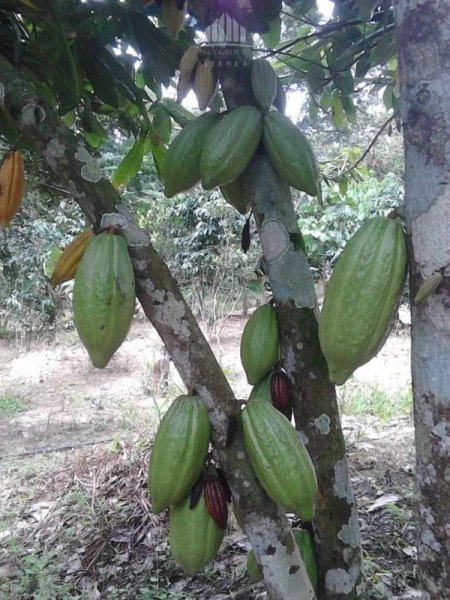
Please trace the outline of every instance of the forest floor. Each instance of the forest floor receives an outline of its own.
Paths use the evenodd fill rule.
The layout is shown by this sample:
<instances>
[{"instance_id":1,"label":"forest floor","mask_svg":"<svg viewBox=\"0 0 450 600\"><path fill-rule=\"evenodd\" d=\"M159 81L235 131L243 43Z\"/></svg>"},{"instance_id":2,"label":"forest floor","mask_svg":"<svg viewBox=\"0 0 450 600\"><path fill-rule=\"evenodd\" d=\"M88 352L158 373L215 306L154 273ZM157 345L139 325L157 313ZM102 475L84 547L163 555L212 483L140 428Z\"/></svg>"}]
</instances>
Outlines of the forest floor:
<instances>
[{"instance_id":1,"label":"forest floor","mask_svg":"<svg viewBox=\"0 0 450 600\"><path fill-rule=\"evenodd\" d=\"M69 598L121 600L256 599L265 597L261 585L250 585L246 577L245 561L249 543L232 518L218 557L198 576L186 578L170 557L167 540L167 514L152 515L146 488L148 456L152 438L162 414L174 397L185 391L180 379L172 365L163 397L157 391L157 363L162 355L162 345L149 322L136 319L127 339L105 370L93 369L74 332L61 332L52 339L35 341L27 349L7 340L0 340L0 598L7 600L64 600ZM412 503L414 456L409 367L409 335L405 331L391 335L382 351L338 391L354 489L357 497L366 573L369 581L371 599L411 599L420 597L416 590L414 534ZM238 398L246 398L249 392L239 360L239 340L245 321L240 315L229 318L218 333L208 335L217 357Z\"/></svg>"}]
</instances>

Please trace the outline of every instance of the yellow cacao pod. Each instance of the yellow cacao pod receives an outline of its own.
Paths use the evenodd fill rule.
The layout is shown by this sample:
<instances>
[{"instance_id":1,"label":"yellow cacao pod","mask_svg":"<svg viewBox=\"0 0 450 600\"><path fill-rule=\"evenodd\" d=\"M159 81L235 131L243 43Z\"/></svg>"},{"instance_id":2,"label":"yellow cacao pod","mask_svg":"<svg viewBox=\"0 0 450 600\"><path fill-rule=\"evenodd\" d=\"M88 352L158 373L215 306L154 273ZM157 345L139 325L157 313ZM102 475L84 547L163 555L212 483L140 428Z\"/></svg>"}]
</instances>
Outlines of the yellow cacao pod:
<instances>
[{"instance_id":1,"label":"yellow cacao pod","mask_svg":"<svg viewBox=\"0 0 450 600\"><path fill-rule=\"evenodd\" d=\"M194 91L197 97L199 108L202 111L206 109L215 92L217 83L212 62L208 60L204 60L203 62L199 61L195 70L195 76L193 86Z\"/></svg>"},{"instance_id":2,"label":"yellow cacao pod","mask_svg":"<svg viewBox=\"0 0 450 600\"><path fill-rule=\"evenodd\" d=\"M194 44L187 49L181 58L179 78L177 88L177 102L181 102L191 89L193 85L195 75L196 67L199 61L199 57L200 47Z\"/></svg>"},{"instance_id":3,"label":"yellow cacao pod","mask_svg":"<svg viewBox=\"0 0 450 600\"><path fill-rule=\"evenodd\" d=\"M23 159L20 152L12 150L5 155L0 168L0 227L6 227L20 208L24 192L25 180Z\"/></svg>"},{"instance_id":4,"label":"yellow cacao pod","mask_svg":"<svg viewBox=\"0 0 450 600\"><path fill-rule=\"evenodd\" d=\"M75 277L77 268L80 261L83 256L90 239L94 236L94 234L91 228L79 234L66 246L56 262L50 281L53 286L55 286L71 280Z\"/></svg>"},{"instance_id":5,"label":"yellow cacao pod","mask_svg":"<svg viewBox=\"0 0 450 600\"><path fill-rule=\"evenodd\" d=\"M187 0L184 1L180 9L176 0L162 0L161 11L162 19L168 32L173 38L177 39L180 29L182 28L187 11Z\"/></svg>"}]
</instances>

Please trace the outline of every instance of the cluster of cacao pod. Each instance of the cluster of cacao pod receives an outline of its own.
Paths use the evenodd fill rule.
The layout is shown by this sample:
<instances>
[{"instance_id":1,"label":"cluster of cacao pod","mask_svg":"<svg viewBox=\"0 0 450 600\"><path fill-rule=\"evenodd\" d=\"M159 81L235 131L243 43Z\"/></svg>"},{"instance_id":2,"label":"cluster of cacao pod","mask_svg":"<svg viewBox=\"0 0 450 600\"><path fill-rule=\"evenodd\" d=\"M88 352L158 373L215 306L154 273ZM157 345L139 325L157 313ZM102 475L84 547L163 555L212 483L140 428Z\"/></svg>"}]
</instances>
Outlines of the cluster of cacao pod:
<instances>
[{"instance_id":1,"label":"cluster of cacao pod","mask_svg":"<svg viewBox=\"0 0 450 600\"><path fill-rule=\"evenodd\" d=\"M25 176L23 159L21 153L16 150L10 150L4 156L0 164L0 227L7 227L20 208L22 203L25 184Z\"/></svg>"},{"instance_id":2,"label":"cluster of cacao pod","mask_svg":"<svg viewBox=\"0 0 450 600\"><path fill-rule=\"evenodd\" d=\"M73 293L73 308L75 325L79 336L89 355L94 367L104 368L124 340L130 327L135 307L135 284L133 267L128 252L127 245L124 239L117 231L107 230L94 236L90 231L80 234L72 243L71 247L66 249L61 256L62 264L55 266L54 281L64 280L75 271L75 277Z\"/></svg>"},{"instance_id":3,"label":"cluster of cacao pod","mask_svg":"<svg viewBox=\"0 0 450 600\"><path fill-rule=\"evenodd\" d=\"M387 338L401 299L406 279L407 253L405 237L401 224L393 219L382 217L375 217L367 221L350 239L338 259L332 275L326 287L323 305L319 322L319 337L321 348L327 362L330 380L339 385L343 384L358 367L364 364L377 354Z\"/></svg>"},{"instance_id":4,"label":"cluster of cacao pod","mask_svg":"<svg viewBox=\"0 0 450 600\"><path fill-rule=\"evenodd\" d=\"M245 326L241 341L240 351L241 359L249 383L254 385L249 401L241 412L241 419L245 446L256 475L262 487L273 500L287 511L295 513L304 521L313 520L317 487L317 482L314 468L308 452L290 421L291 415L288 380L286 373L279 367L279 332L275 308L270 303L258 308L252 315Z\"/></svg>"},{"instance_id":5,"label":"cluster of cacao pod","mask_svg":"<svg viewBox=\"0 0 450 600\"><path fill-rule=\"evenodd\" d=\"M222 541L227 522L228 512L227 503L231 501L231 494L223 472L208 462L205 466L209 446L210 426L206 408L201 398L194 395L184 395L177 398L164 416L158 429L150 456L148 481L152 502L152 510L157 513L170 506L170 516L169 539L171 552L176 561L189 576L196 573L215 557Z\"/></svg>"},{"instance_id":6,"label":"cluster of cacao pod","mask_svg":"<svg viewBox=\"0 0 450 600\"><path fill-rule=\"evenodd\" d=\"M275 104L279 88L278 80L269 62L263 59L253 61L251 75L253 91L257 106L245 105L225 113L210 111L188 123L175 138L169 147L162 172L166 196L170 197L188 190L201 181L204 189L209 190L219 186L227 202L244 215L249 210L249 196L246 186L245 170L256 152L264 152L283 181L292 186L313 196L320 196L320 176L318 166L311 147L306 137L281 111L271 109ZM208 58L202 58L202 50L195 45L188 48L182 59L178 89L179 101L192 87L197 94L200 108L204 111L216 91L217 84L213 63Z\"/></svg>"}]
</instances>

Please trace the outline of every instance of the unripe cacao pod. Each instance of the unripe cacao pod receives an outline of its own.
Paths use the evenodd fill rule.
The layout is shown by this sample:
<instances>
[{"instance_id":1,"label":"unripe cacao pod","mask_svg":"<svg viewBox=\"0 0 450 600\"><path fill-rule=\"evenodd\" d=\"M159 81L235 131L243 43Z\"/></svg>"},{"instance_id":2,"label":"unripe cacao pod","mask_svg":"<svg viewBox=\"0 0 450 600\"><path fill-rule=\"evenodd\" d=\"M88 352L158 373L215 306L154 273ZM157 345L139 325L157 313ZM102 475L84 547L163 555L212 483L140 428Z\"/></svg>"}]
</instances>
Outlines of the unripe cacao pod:
<instances>
[{"instance_id":1,"label":"unripe cacao pod","mask_svg":"<svg viewBox=\"0 0 450 600\"><path fill-rule=\"evenodd\" d=\"M268 113L264 117L263 141L265 149L270 160L278 173L285 182L291 186L307 193L312 196L320 196L320 176L318 166L312 149L305 135L292 123L290 119L281 113L276 111Z\"/></svg>"},{"instance_id":2,"label":"unripe cacao pod","mask_svg":"<svg viewBox=\"0 0 450 600\"><path fill-rule=\"evenodd\" d=\"M175 560L187 575L192 576L198 572L211 560L216 556L224 535L224 531L215 522L208 512L203 493L194 508L190 509L189 504L189 497L178 504L171 507L170 514L169 539L170 549Z\"/></svg>"},{"instance_id":3,"label":"unripe cacao pod","mask_svg":"<svg viewBox=\"0 0 450 600\"><path fill-rule=\"evenodd\" d=\"M431 276L424 280L417 293L414 299L415 304L423 303L430 297L443 281L444 277L443 273L440 271L435 271Z\"/></svg>"},{"instance_id":4,"label":"unripe cacao pod","mask_svg":"<svg viewBox=\"0 0 450 600\"><path fill-rule=\"evenodd\" d=\"M89 242L94 236L92 228L80 233L65 247L58 259L53 270L50 280L51 284L55 286L71 280L75 277L78 265L82 258Z\"/></svg>"},{"instance_id":5,"label":"unripe cacao pod","mask_svg":"<svg viewBox=\"0 0 450 600\"><path fill-rule=\"evenodd\" d=\"M317 586L317 565L314 542L313 536L309 531L301 529L293 529L292 533L299 549L308 575L312 585L315 589ZM247 556L247 572L250 583L255 583L262 580L263 576L262 571L256 560L256 557L252 549Z\"/></svg>"},{"instance_id":6,"label":"unripe cacao pod","mask_svg":"<svg viewBox=\"0 0 450 600\"><path fill-rule=\"evenodd\" d=\"M23 159L20 152L12 150L7 153L4 157L0 167L0 226L4 227L8 226L11 220L21 207L25 184L25 179Z\"/></svg>"},{"instance_id":7,"label":"unripe cacao pod","mask_svg":"<svg viewBox=\"0 0 450 600\"><path fill-rule=\"evenodd\" d=\"M258 307L249 319L244 329L241 340L240 349L240 356L249 384L255 384L263 378L278 361L279 345L279 332L275 308L268 304Z\"/></svg>"},{"instance_id":8,"label":"unripe cacao pod","mask_svg":"<svg viewBox=\"0 0 450 600\"><path fill-rule=\"evenodd\" d=\"M371 359L380 349L386 340L404 288L407 258L405 238L401 225L395 221L381 216L369 220L359 229L347 243L336 264L335 268L326 288L322 310L319 322L319 338L322 351L327 361L330 380L339 385L343 384L356 369Z\"/></svg>"},{"instance_id":9,"label":"unripe cacao pod","mask_svg":"<svg viewBox=\"0 0 450 600\"><path fill-rule=\"evenodd\" d=\"M226 528L228 516L227 495L222 483L217 475L212 473L205 476L204 489L204 494L207 511L221 529L225 530Z\"/></svg>"},{"instance_id":10,"label":"unripe cacao pod","mask_svg":"<svg viewBox=\"0 0 450 600\"><path fill-rule=\"evenodd\" d=\"M220 187L221 192L227 202L240 213L244 215L249 211L250 203L247 191L246 191L244 179L244 174L241 174L237 179L230 183Z\"/></svg>"},{"instance_id":11,"label":"unripe cacao pod","mask_svg":"<svg viewBox=\"0 0 450 600\"><path fill-rule=\"evenodd\" d=\"M249 397L249 402L262 401L271 402L271 391L270 387L271 375L261 378L253 387Z\"/></svg>"},{"instance_id":12,"label":"unripe cacao pod","mask_svg":"<svg viewBox=\"0 0 450 600\"><path fill-rule=\"evenodd\" d=\"M256 101L261 110L266 111L270 109L277 95L278 83L277 77L270 63L265 59L260 58L252 62L251 76L252 88Z\"/></svg>"},{"instance_id":13,"label":"unripe cacao pod","mask_svg":"<svg viewBox=\"0 0 450 600\"><path fill-rule=\"evenodd\" d=\"M220 114L211 111L206 113L194 120L189 122L173 140L167 152L163 165L162 174L165 185L165 196L171 197L178 193L189 190L200 181L200 159L204 146L206 138L210 135L211 130L220 119Z\"/></svg>"},{"instance_id":14,"label":"unripe cacao pod","mask_svg":"<svg viewBox=\"0 0 450 600\"><path fill-rule=\"evenodd\" d=\"M178 397L173 403L163 418L156 434L150 457L149 470L149 488L152 500L152 510L157 513L172 504L176 504L188 495L192 487L199 478L208 450L210 430L209 420L205 405L200 397L184 395Z\"/></svg>"},{"instance_id":15,"label":"unripe cacao pod","mask_svg":"<svg viewBox=\"0 0 450 600\"><path fill-rule=\"evenodd\" d=\"M207 139L201 156L200 167L203 188L207 190L233 182L243 171L255 152L260 142L262 131L262 114L258 109L252 106L242 106L225 115L213 128Z\"/></svg>"},{"instance_id":16,"label":"unripe cacao pod","mask_svg":"<svg viewBox=\"0 0 450 600\"><path fill-rule=\"evenodd\" d=\"M268 402L249 402L242 412L242 416L244 443L256 475L262 487L272 499L287 511L295 513L305 521L313 520L315 499L317 492L317 482L314 467L307 451L294 429L287 419Z\"/></svg>"},{"instance_id":17,"label":"unripe cacao pod","mask_svg":"<svg viewBox=\"0 0 450 600\"><path fill-rule=\"evenodd\" d=\"M125 240L119 235L103 232L90 240L76 271L73 294L73 307L75 324L79 337L86 348L94 366L104 368L127 335L133 317L135 306L135 285L133 268Z\"/></svg>"}]
</instances>

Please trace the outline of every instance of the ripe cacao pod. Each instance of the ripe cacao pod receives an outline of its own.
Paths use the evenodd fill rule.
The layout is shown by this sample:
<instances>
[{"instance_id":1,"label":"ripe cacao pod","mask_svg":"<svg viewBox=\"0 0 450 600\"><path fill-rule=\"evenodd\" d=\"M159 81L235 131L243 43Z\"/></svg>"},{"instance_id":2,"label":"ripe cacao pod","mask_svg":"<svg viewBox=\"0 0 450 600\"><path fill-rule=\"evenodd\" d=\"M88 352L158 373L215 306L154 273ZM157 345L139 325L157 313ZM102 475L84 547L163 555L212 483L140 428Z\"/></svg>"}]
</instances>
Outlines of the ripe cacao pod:
<instances>
[{"instance_id":1,"label":"ripe cacao pod","mask_svg":"<svg viewBox=\"0 0 450 600\"><path fill-rule=\"evenodd\" d=\"M199 478L208 449L210 430L209 420L205 405L200 397L184 395L178 397L173 403L163 418L156 434L150 457L149 468L149 488L152 499L152 509L156 514L171 504L176 504L188 495L192 487Z\"/></svg>"},{"instance_id":2,"label":"ripe cacao pod","mask_svg":"<svg viewBox=\"0 0 450 600\"><path fill-rule=\"evenodd\" d=\"M241 340L240 349L240 357L249 383L253 385L262 379L278 361L279 345L279 332L275 308L268 304L258 307L249 319L244 329Z\"/></svg>"},{"instance_id":3,"label":"ripe cacao pod","mask_svg":"<svg viewBox=\"0 0 450 600\"><path fill-rule=\"evenodd\" d=\"M133 268L125 240L119 235L103 232L91 239L78 266L75 278L73 294L73 307L75 324L79 337L86 348L94 366L104 368L125 339L133 317L135 306L135 285Z\"/></svg>"},{"instance_id":4,"label":"ripe cacao pod","mask_svg":"<svg viewBox=\"0 0 450 600\"><path fill-rule=\"evenodd\" d=\"M89 242L94 236L92 229L91 228L79 234L66 246L57 261L53 270L50 280L51 284L55 286L71 280L75 277L78 265L82 258Z\"/></svg>"},{"instance_id":5,"label":"ripe cacao pod","mask_svg":"<svg viewBox=\"0 0 450 600\"><path fill-rule=\"evenodd\" d=\"M266 111L270 109L276 97L278 88L278 79L270 63L265 59L261 58L253 61L251 72L252 89L257 103L261 110Z\"/></svg>"},{"instance_id":6,"label":"ripe cacao pod","mask_svg":"<svg viewBox=\"0 0 450 600\"><path fill-rule=\"evenodd\" d=\"M175 560L187 575L192 576L198 572L211 560L216 556L224 535L224 530L219 527L207 511L203 493L194 508L190 509L188 497L179 503L171 507L170 514L169 537L170 550Z\"/></svg>"},{"instance_id":7,"label":"ripe cacao pod","mask_svg":"<svg viewBox=\"0 0 450 600\"><path fill-rule=\"evenodd\" d=\"M8 226L11 220L21 207L25 184L25 179L23 159L20 152L12 150L7 153L4 157L0 167L0 226L4 227Z\"/></svg>"},{"instance_id":8,"label":"ripe cacao pod","mask_svg":"<svg viewBox=\"0 0 450 600\"><path fill-rule=\"evenodd\" d=\"M200 162L200 169L203 187L207 190L233 182L243 171L255 152L261 140L262 128L262 114L258 109L252 106L242 106L225 115L213 128L205 143Z\"/></svg>"},{"instance_id":9,"label":"ripe cacao pod","mask_svg":"<svg viewBox=\"0 0 450 600\"><path fill-rule=\"evenodd\" d=\"M228 515L227 498L227 494L217 474L210 473L206 475L204 485L204 494L206 506L209 514L220 528L224 530L226 529Z\"/></svg>"},{"instance_id":10,"label":"ripe cacao pod","mask_svg":"<svg viewBox=\"0 0 450 600\"><path fill-rule=\"evenodd\" d=\"M170 35L175 39L178 39L178 34L184 23L185 15L186 17L188 1L184 0L181 3L176 0L162 0L161 9L161 16L165 26Z\"/></svg>"},{"instance_id":11,"label":"ripe cacao pod","mask_svg":"<svg viewBox=\"0 0 450 600\"><path fill-rule=\"evenodd\" d=\"M269 402L249 402L242 411L242 416L244 443L256 475L261 485L270 497L287 511L295 513L306 522L314 518L314 505L317 492L317 482L314 467L307 451L290 422L276 409Z\"/></svg>"},{"instance_id":12,"label":"ripe cacao pod","mask_svg":"<svg viewBox=\"0 0 450 600\"><path fill-rule=\"evenodd\" d=\"M320 176L318 166L312 149L307 139L301 131L292 123L290 119L281 113L276 111L268 113L264 117L263 140L265 149L270 160L278 173L285 182L291 186L307 193L312 196L320 196Z\"/></svg>"},{"instance_id":13,"label":"ripe cacao pod","mask_svg":"<svg viewBox=\"0 0 450 600\"><path fill-rule=\"evenodd\" d=\"M193 85L194 91L197 97L198 105L201 111L205 110L208 106L215 93L217 85L217 77L214 71L214 65L212 61L206 59L202 61L199 61L196 67Z\"/></svg>"},{"instance_id":14,"label":"ripe cacao pod","mask_svg":"<svg viewBox=\"0 0 450 600\"><path fill-rule=\"evenodd\" d=\"M180 62L180 70L177 88L177 102L181 102L192 88L194 80L196 67L199 59L200 46L194 44L187 49L183 55Z\"/></svg>"},{"instance_id":15,"label":"ripe cacao pod","mask_svg":"<svg viewBox=\"0 0 450 600\"><path fill-rule=\"evenodd\" d=\"M405 239L402 227L398 222L384 217L377 217L367 221L349 240L337 261L334 271L326 287L323 306L319 322L319 338L322 351L327 361L330 380L339 385L343 384L356 369L371 359L380 349L386 340L404 288L407 256Z\"/></svg>"},{"instance_id":16,"label":"ripe cacao pod","mask_svg":"<svg viewBox=\"0 0 450 600\"><path fill-rule=\"evenodd\" d=\"M293 529L294 538L298 546L308 575L312 585L315 589L317 586L317 566L314 542L313 536L309 531L301 529ZM260 567L256 560L256 557L252 549L247 556L247 572L250 583L255 583L262 580L263 575Z\"/></svg>"},{"instance_id":17,"label":"ripe cacao pod","mask_svg":"<svg viewBox=\"0 0 450 600\"><path fill-rule=\"evenodd\" d=\"M210 135L211 130L220 119L220 114L211 111L206 113L194 120L189 122L173 140L167 152L163 166L162 174L165 185L165 196L171 197L178 193L189 190L200 181L200 159L204 146L206 138Z\"/></svg>"},{"instance_id":18,"label":"ripe cacao pod","mask_svg":"<svg viewBox=\"0 0 450 600\"><path fill-rule=\"evenodd\" d=\"M220 187L221 192L227 202L240 213L244 215L249 211L250 204L248 194L246 191L244 179L244 175L242 173L237 179L230 183Z\"/></svg>"}]
</instances>

